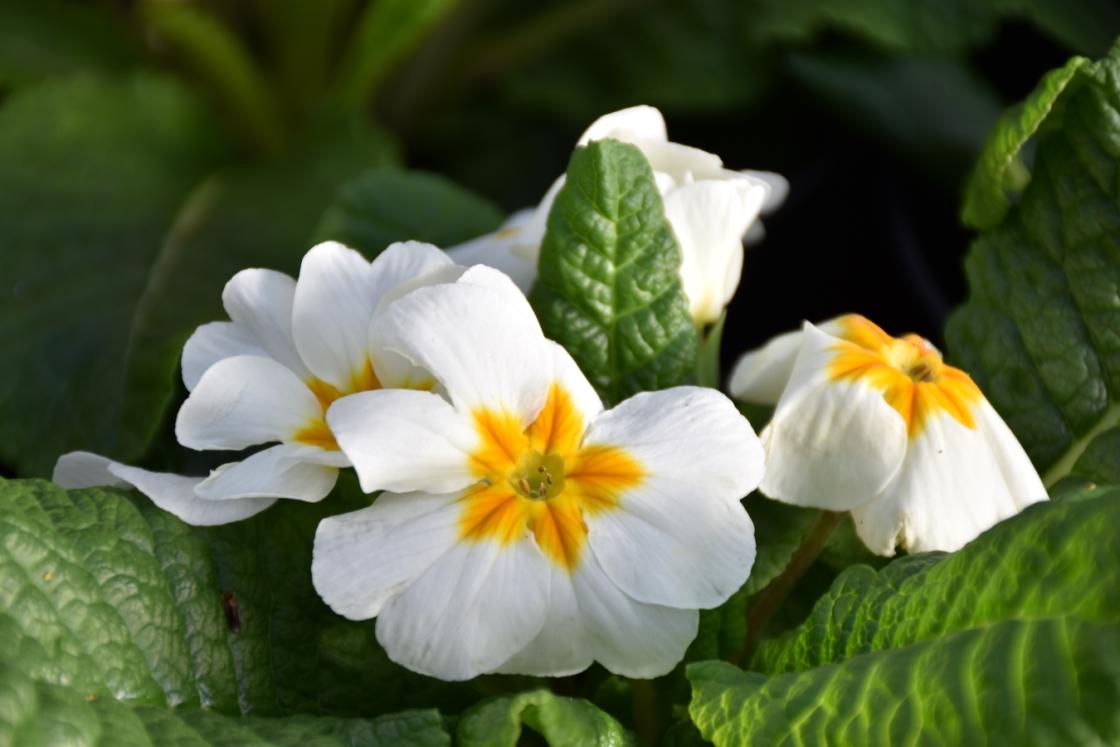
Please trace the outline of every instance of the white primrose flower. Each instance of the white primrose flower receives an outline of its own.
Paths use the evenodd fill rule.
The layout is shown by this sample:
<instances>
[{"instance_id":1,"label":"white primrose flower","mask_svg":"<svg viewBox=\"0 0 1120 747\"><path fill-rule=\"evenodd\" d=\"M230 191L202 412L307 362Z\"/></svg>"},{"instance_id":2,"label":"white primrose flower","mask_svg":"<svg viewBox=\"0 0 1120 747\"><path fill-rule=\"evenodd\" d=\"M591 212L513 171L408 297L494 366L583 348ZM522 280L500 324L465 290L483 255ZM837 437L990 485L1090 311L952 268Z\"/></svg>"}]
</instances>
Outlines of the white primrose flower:
<instances>
[{"instance_id":1,"label":"white primrose flower","mask_svg":"<svg viewBox=\"0 0 1120 747\"><path fill-rule=\"evenodd\" d=\"M412 670L447 680L463 680L488 672L557 676L578 672L597 660L614 673L648 678L669 672L697 632L698 609L717 607L745 582L755 557L753 526L740 501L762 477L762 447L749 424L720 392L690 386L639 394L608 411L564 348L545 338L525 298L505 275L486 267L474 267L457 282L420 289L396 303L373 323L380 340L438 378L448 398L424 391L380 390L341 399L328 410L327 421L367 492L387 490L368 508L322 520L315 537L312 576L317 591L336 612L351 619L377 618L376 636L390 658Z\"/></svg>"},{"instance_id":2,"label":"white primrose flower","mask_svg":"<svg viewBox=\"0 0 1120 747\"><path fill-rule=\"evenodd\" d=\"M371 263L354 250L330 241L312 248L303 259L298 282L282 272L253 268L237 273L225 287L222 299L231 320L201 325L185 345L182 358L182 378L190 394L178 413L175 433L180 443L195 450L239 450L263 444L276 443L240 461L224 464L205 478L150 472L83 451L66 454L55 464L54 481L66 488L112 485L136 487L158 506L195 525L211 525L237 521L262 511L279 498L313 502L323 499L333 488L340 468L350 466L325 421L326 408L341 396L384 387L432 387L435 381L394 352L380 348L370 337L370 321L394 299L425 283L453 280L461 269L433 245L411 242L393 244Z\"/></svg>"},{"instance_id":3,"label":"white primrose flower","mask_svg":"<svg viewBox=\"0 0 1120 747\"><path fill-rule=\"evenodd\" d=\"M664 120L659 110L649 106L636 106L605 115L592 124L580 139L578 145L609 138L636 145L649 161L663 199L667 216L682 250L681 278L693 319L700 324L715 322L736 290L743 268L743 238L761 239L762 229L757 216L776 208L784 199L789 187L783 177L773 173L725 170L719 156L669 141ZM516 212L499 230L447 250L460 264L488 264L505 272L527 293L536 278L540 246L545 234L548 214L566 177L557 179L537 207Z\"/></svg>"},{"instance_id":4,"label":"white primrose flower","mask_svg":"<svg viewBox=\"0 0 1120 747\"><path fill-rule=\"evenodd\" d=\"M851 511L857 533L870 550L881 555L892 556L897 545L910 552L955 551L994 524L1047 497L1042 481L1014 435L966 373L943 363L940 353L926 340L913 334L894 339L861 315L846 315L817 326L805 322L802 330L777 337L762 348L742 357L731 374L730 391L735 398L777 405L772 420L760 435L766 451L766 471L761 492L780 501L835 511Z\"/></svg>"}]
</instances>

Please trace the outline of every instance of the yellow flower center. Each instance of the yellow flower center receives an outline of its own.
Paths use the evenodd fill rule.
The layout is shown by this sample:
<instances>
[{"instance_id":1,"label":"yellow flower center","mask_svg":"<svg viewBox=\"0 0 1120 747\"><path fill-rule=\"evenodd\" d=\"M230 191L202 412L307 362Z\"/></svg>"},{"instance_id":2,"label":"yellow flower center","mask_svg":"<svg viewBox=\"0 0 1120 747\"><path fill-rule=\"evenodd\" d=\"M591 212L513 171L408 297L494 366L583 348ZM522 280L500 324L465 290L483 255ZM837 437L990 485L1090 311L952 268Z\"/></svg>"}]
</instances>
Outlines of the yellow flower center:
<instances>
[{"instance_id":1,"label":"yellow flower center","mask_svg":"<svg viewBox=\"0 0 1120 747\"><path fill-rule=\"evenodd\" d=\"M618 446L582 446L585 423L573 405L570 395L560 385L554 385L541 412L528 428L522 428L518 419L511 414L479 409L474 416L481 444L471 456L471 465L481 482L464 492L459 527L459 538L470 541L496 541L504 545L521 541L530 531L547 558L569 571L577 566L587 541L587 527L583 517L617 509L623 492L641 483L644 472L636 460Z\"/></svg>"},{"instance_id":2,"label":"yellow flower center","mask_svg":"<svg viewBox=\"0 0 1120 747\"><path fill-rule=\"evenodd\" d=\"M346 395L358 392L379 389L381 385L374 371L372 363L367 356L363 366L354 372L345 391L340 390L331 384L315 377L305 382L317 399L321 407L321 414L310 421L294 435L293 439L298 442L320 447L325 450L340 450L337 443L325 420L326 411L334 401Z\"/></svg>"},{"instance_id":3,"label":"yellow flower center","mask_svg":"<svg viewBox=\"0 0 1120 747\"><path fill-rule=\"evenodd\" d=\"M850 315L842 319L843 330L838 336L845 341L834 346L835 356L829 364L829 375L834 380L864 381L883 393L884 399L904 418L911 438L919 434L932 415L945 413L967 428L976 428L973 407L983 399L982 394L968 375L959 369L944 364L940 353L919 336L911 334L898 338L891 337L875 324L858 315Z\"/></svg>"}]
</instances>

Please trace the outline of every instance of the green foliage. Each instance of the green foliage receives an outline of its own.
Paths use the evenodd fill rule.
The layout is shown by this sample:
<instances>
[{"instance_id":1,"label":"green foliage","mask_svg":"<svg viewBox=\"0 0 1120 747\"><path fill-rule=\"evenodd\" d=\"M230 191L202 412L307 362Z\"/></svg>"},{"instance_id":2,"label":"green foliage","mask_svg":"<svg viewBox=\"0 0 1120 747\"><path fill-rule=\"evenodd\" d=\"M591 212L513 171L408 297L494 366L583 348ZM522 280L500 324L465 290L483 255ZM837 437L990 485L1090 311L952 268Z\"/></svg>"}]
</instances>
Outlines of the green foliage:
<instances>
[{"instance_id":1,"label":"green foliage","mask_svg":"<svg viewBox=\"0 0 1120 747\"><path fill-rule=\"evenodd\" d=\"M366 173L343 185L334 203L324 215L316 233L320 240L335 240L362 251L372 259L393 242L407 240L425 241L445 248L488 233L498 228L504 216L495 205L440 176L417 171L379 170Z\"/></svg>"},{"instance_id":2,"label":"green foliage","mask_svg":"<svg viewBox=\"0 0 1120 747\"><path fill-rule=\"evenodd\" d=\"M699 341L679 279L680 250L666 217L648 162L636 147L605 139L574 151L565 184L556 197L541 250L539 279L530 297L546 334L567 348L606 402L613 403L642 390L660 389L678 384L693 372Z\"/></svg>"},{"instance_id":3,"label":"green foliage","mask_svg":"<svg viewBox=\"0 0 1120 747\"><path fill-rule=\"evenodd\" d=\"M971 629L907 647L851 658L839 664L770 677L746 672L719 661L689 665L688 675L694 690L689 712L703 736L719 747L749 744L839 744L890 745L919 739L924 743L953 745L1012 744L1018 745L1109 744L1120 739L1114 704L1120 696L1120 641L1115 627L1069 618L1006 621L984 628Z\"/></svg>"},{"instance_id":4,"label":"green foliage","mask_svg":"<svg viewBox=\"0 0 1120 747\"><path fill-rule=\"evenodd\" d=\"M1120 642L1115 626L1120 617L1120 575L1114 533L1120 514L1120 488L1109 488L1072 500L1040 504L1000 524L957 553L908 556L877 571L858 565L841 574L802 626L781 638L762 643L747 673L715 661L691 666L687 672L693 685L692 716L704 736L719 745L749 742L780 743L782 739L877 744L918 730L936 742L957 744L1005 741L1016 744L1062 743L1078 734L1093 735L1105 742L1116 739L1119 727L1103 705L1120 691ZM1021 715L1005 724L1008 711ZM873 716L893 712L891 719Z\"/></svg>"},{"instance_id":5,"label":"green foliage","mask_svg":"<svg viewBox=\"0 0 1120 747\"><path fill-rule=\"evenodd\" d=\"M952 356L970 372L1018 436L1049 485L1066 475L1095 436L1120 422L1120 339L1114 334L1120 322L1114 291L1120 280L1120 195L1116 188L1120 162L1120 50L1097 63L1074 66L1075 81L1068 82L1039 131L1032 177L1019 200L998 225L975 241L966 262L971 298L950 320L946 334Z\"/></svg>"},{"instance_id":6,"label":"green foliage","mask_svg":"<svg viewBox=\"0 0 1120 747\"><path fill-rule=\"evenodd\" d=\"M464 747L515 747L519 742L523 725L529 727L541 735L553 747L621 747L635 743L632 736L610 716L586 700L556 696L545 690L531 692L484 701L464 713L457 727L457 743Z\"/></svg>"},{"instance_id":7,"label":"green foliage","mask_svg":"<svg viewBox=\"0 0 1120 747\"><path fill-rule=\"evenodd\" d=\"M1020 193L1029 181L1030 175L1022 156L1022 150L1047 118L1061 94L1088 60L1076 56L1064 66L1047 74L1025 101L1005 113L990 134L967 186L962 218L967 225L982 230L993 228L1000 222L1010 208L1009 196Z\"/></svg>"}]
</instances>

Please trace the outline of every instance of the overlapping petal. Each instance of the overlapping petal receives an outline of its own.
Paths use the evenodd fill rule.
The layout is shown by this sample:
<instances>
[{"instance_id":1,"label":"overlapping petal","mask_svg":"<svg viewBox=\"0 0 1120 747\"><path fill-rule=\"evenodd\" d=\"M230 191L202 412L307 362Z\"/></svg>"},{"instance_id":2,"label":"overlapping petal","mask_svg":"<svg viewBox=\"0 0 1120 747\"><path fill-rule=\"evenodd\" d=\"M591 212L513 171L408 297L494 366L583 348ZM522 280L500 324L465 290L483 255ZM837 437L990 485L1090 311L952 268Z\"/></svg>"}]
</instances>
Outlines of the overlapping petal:
<instances>
[{"instance_id":1,"label":"overlapping petal","mask_svg":"<svg viewBox=\"0 0 1120 747\"><path fill-rule=\"evenodd\" d=\"M195 494L201 498L215 500L238 500L248 498L283 498L315 503L326 497L334 486L338 475L337 468L305 460L303 451L312 447L289 444L280 444L255 453L241 461L223 465L194 487Z\"/></svg>"},{"instance_id":2,"label":"overlapping petal","mask_svg":"<svg viewBox=\"0 0 1120 747\"><path fill-rule=\"evenodd\" d=\"M308 378L310 374L298 352L293 337L292 322L293 302L296 290L296 282L289 276L279 272L263 269L246 269L237 273L225 286L222 297L223 304L232 321L240 328L246 331L269 356L289 369L300 378Z\"/></svg>"}]
</instances>

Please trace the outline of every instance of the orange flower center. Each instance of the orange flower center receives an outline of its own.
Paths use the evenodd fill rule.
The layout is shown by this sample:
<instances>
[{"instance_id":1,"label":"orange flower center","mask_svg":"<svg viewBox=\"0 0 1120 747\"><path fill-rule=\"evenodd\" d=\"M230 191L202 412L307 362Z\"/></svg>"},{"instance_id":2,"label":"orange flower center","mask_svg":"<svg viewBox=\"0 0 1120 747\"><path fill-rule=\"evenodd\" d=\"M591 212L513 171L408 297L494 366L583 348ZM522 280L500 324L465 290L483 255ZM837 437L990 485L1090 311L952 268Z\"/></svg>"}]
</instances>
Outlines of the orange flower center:
<instances>
[{"instance_id":1,"label":"orange flower center","mask_svg":"<svg viewBox=\"0 0 1120 747\"><path fill-rule=\"evenodd\" d=\"M340 390L331 384L315 377L305 382L317 399L321 407L321 414L308 422L305 426L297 431L293 438L297 442L317 446L325 450L340 450L337 443L325 420L326 411L334 401L346 395L358 392L379 389L381 385L374 371L372 363L367 356L363 367L354 373L345 391Z\"/></svg>"},{"instance_id":2,"label":"orange flower center","mask_svg":"<svg viewBox=\"0 0 1120 747\"><path fill-rule=\"evenodd\" d=\"M882 392L885 400L904 418L911 439L919 434L933 415L945 413L967 428L976 428L973 407L982 400L982 393L968 375L959 369L944 364L940 353L920 336L910 334L894 339L872 322L858 315L850 315L842 319L843 330L839 336L845 341L834 346L835 356L829 365L829 375L834 380L863 381Z\"/></svg>"},{"instance_id":3,"label":"orange flower center","mask_svg":"<svg viewBox=\"0 0 1120 747\"><path fill-rule=\"evenodd\" d=\"M587 543L587 527L583 517L617 509L623 492L639 484L644 473L637 461L619 447L602 445L585 447L581 444L586 424L574 407L569 394L560 385L553 385L543 409L529 428L522 428L518 419L510 414L484 410L475 412L475 422L481 444L471 456L471 465L481 482L463 493L459 530L460 538L472 541L496 541L503 544L517 543L530 531L543 552L555 564L570 571L576 568Z\"/></svg>"}]
</instances>

